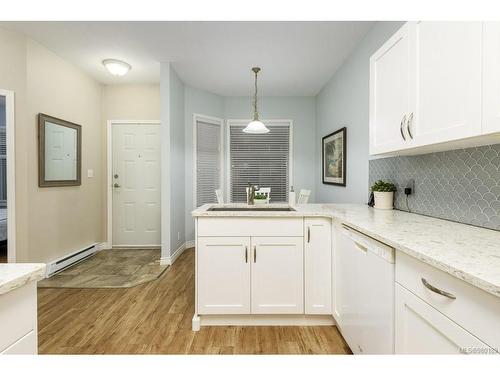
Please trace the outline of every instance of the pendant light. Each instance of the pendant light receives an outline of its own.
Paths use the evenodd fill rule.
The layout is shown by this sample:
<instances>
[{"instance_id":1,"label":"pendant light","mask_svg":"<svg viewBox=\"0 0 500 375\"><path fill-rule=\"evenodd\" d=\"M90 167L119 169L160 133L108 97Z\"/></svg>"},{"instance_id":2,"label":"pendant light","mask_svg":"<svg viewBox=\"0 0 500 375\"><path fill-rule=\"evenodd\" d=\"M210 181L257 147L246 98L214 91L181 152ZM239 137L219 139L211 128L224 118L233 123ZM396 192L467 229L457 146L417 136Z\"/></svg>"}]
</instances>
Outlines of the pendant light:
<instances>
[{"instance_id":1,"label":"pendant light","mask_svg":"<svg viewBox=\"0 0 500 375\"><path fill-rule=\"evenodd\" d=\"M252 70L255 75L255 90L253 106L254 108L253 120L243 129L243 132L251 134L264 134L269 132L269 129L259 120L259 116L257 108L257 75L261 69L258 67L253 67Z\"/></svg>"}]
</instances>

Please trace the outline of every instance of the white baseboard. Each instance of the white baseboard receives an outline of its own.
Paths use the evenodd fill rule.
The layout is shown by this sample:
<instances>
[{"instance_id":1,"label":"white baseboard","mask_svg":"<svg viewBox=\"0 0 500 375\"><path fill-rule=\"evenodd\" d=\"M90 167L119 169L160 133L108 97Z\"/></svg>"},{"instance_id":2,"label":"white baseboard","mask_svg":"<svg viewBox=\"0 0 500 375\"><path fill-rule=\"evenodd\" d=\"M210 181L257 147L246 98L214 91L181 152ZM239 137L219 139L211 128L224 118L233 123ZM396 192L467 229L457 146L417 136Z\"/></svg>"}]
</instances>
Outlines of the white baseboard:
<instances>
[{"instance_id":1,"label":"white baseboard","mask_svg":"<svg viewBox=\"0 0 500 375\"><path fill-rule=\"evenodd\" d=\"M331 315L202 315L198 316L199 320L195 320L196 314L193 318L193 331L197 324L204 326L225 326L229 325L244 326L335 326L335 321Z\"/></svg>"},{"instance_id":2,"label":"white baseboard","mask_svg":"<svg viewBox=\"0 0 500 375\"><path fill-rule=\"evenodd\" d=\"M196 241L192 240L191 241L187 241L177 248L170 256L162 257L160 259L160 264L163 265L172 265L179 256L183 253L185 249L191 248L195 246L195 242Z\"/></svg>"}]
</instances>

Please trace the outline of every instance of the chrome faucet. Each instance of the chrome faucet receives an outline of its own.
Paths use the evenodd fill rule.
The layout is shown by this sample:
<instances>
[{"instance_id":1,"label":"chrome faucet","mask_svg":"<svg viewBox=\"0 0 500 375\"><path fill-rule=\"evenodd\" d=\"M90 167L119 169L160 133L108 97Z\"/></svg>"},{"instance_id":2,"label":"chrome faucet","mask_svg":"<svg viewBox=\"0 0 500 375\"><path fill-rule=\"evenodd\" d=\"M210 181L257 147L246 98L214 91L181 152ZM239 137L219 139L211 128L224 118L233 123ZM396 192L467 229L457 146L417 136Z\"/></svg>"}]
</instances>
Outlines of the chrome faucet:
<instances>
[{"instance_id":1,"label":"chrome faucet","mask_svg":"<svg viewBox=\"0 0 500 375\"><path fill-rule=\"evenodd\" d=\"M247 192L247 204L250 205L254 205L255 192L259 190L259 187L255 185L250 185L252 184L248 183Z\"/></svg>"}]
</instances>

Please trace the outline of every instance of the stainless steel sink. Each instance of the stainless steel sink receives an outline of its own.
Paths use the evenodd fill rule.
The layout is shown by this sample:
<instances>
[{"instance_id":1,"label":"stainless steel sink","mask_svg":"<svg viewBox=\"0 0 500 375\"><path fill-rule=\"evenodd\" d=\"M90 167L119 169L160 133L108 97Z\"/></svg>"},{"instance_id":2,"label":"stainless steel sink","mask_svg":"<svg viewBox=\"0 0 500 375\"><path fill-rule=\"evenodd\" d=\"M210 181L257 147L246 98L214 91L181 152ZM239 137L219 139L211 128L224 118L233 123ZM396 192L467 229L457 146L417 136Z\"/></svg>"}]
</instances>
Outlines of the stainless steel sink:
<instances>
[{"instance_id":1,"label":"stainless steel sink","mask_svg":"<svg viewBox=\"0 0 500 375\"><path fill-rule=\"evenodd\" d=\"M234 211L254 211L261 212L286 211L294 211L296 210L290 207L212 207L207 210L210 211L223 211L227 212Z\"/></svg>"}]
</instances>

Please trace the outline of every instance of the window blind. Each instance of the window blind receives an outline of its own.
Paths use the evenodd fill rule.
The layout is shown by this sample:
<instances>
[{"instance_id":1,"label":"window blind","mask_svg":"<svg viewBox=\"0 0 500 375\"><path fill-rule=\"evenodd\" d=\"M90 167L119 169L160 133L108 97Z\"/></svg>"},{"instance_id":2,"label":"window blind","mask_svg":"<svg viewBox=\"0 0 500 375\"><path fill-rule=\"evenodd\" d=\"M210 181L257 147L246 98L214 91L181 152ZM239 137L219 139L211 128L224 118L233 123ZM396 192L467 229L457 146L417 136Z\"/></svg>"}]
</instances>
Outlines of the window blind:
<instances>
[{"instance_id":1,"label":"window blind","mask_svg":"<svg viewBox=\"0 0 500 375\"><path fill-rule=\"evenodd\" d=\"M230 196L232 202L246 202L246 188L249 182L253 185L271 188L270 198L273 203L288 202L290 153L290 127L287 122L279 125L269 126L270 132L266 134L247 134L242 131L246 125L233 125L229 126L230 138Z\"/></svg>"},{"instance_id":2,"label":"window blind","mask_svg":"<svg viewBox=\"0 0 500 375\"><path fill-rule=\"evenodd\" d=\"M207 203L216 203L217 201L215 190L221 188L221 176L222 172L221 167L222 158L221 151L221 126L217 124L213 124L201 121L197 121L196 126L196 208Z\"/></svg>"}]
</instances>

